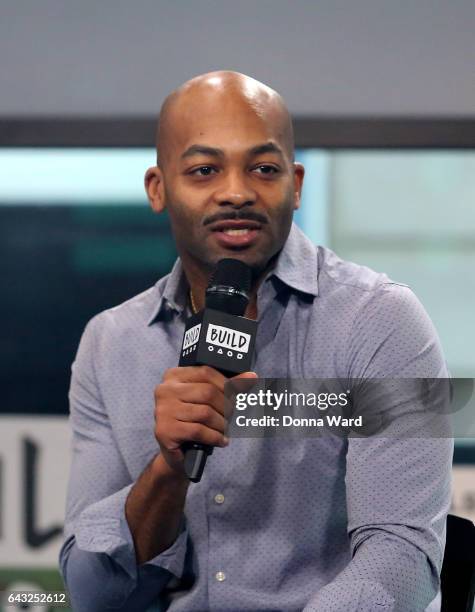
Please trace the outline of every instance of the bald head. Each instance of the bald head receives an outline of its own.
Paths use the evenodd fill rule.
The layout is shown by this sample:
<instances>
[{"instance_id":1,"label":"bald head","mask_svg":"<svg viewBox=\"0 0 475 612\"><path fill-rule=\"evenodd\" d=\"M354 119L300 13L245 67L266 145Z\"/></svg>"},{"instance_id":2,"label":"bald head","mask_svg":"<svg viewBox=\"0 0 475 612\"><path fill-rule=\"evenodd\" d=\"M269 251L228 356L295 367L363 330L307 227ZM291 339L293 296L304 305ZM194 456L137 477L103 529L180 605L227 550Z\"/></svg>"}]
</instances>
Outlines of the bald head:
<instances>
[{"instance_id":1,"label":"bald head","mask_svg":"<svg viewBox=\"0 0 475 612\"><path fill-rule=\"evenodd\" d=\"M160 110L156 139L157 153L157 165L164 166L172 150L183 137L188 123L195 123L202 116L220 121L233 116L236 122L252 117L265 123L281 143L290 160L294 160L294 144L292 122L289 112L280 94L264 84L246 75L230 71L216 71L197 76L186 82L167 96Z\"/></svg>"}]
</instances>

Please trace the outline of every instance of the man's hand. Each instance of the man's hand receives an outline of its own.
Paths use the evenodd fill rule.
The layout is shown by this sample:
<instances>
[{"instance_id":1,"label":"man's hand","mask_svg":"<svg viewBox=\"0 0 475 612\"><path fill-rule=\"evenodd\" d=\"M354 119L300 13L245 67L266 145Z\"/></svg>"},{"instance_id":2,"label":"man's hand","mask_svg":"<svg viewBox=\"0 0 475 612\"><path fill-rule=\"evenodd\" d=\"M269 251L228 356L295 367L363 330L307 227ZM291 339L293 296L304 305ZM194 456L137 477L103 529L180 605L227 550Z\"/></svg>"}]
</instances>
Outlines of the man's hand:
<instances>
[{"instance_id":1,"label":"man's hand","mask_svg":"<svg viewBox=\"0 0 475 612\"><path fill-rule=\"evenodd\" d=\"M256 378L256 374L252 372L245 372L229 380L214 368L207 366L194 366L192 367L175 367L166 371L161 382L155 389L155 435L160 447L162 456L171 469L180 474L184 473L184 456L180 447L185 442L197 442L211 446L225 447L228 442L225 434L230 413L230 406L224 395L225 382L242 378Z\"/></svg>"}]
</instances>

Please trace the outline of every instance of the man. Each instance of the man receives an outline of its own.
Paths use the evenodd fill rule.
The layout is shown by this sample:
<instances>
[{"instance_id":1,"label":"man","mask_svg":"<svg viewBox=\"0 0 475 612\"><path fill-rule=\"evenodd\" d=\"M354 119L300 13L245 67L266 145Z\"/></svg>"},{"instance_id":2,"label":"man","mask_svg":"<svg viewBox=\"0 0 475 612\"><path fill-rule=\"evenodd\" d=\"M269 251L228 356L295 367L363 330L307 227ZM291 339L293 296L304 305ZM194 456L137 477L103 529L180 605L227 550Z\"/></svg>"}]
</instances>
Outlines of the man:
<instances>
[{"instance_id":1,"label":"man","mask_svg":"<svg viewBox=\"0 0 475 612\"><path fill-rule=\"evenodd\" d=\"M211 610L423 611L437 594L450 492L451 441L383 438L226 439L224 408L224 376L209 367L176 368L186 317L203 306L210 271L221 257L233 257L249 264L255 273L252 297L245 316L259 320L254 371L240 377L325 378L444 377L445 368L435 330L410 289L366 268L342 261L327 249L315 247L292 222L293 211L299 206L304 170L293 158L293 135L290 116L279 94L253 79L234 72L215 72L196 77L171 94L162 106L157 134L158 164L147 171L144 185L155 213L167 209L180 257L170 274L146 292L94 318L85 330L74 365L70 392L73 454L61 567L75 610L144 610L155 601L172 611ZM216 447L200 483L190 485L183 472L182 443L195 440Z\"/></svg>"}]
</instances>

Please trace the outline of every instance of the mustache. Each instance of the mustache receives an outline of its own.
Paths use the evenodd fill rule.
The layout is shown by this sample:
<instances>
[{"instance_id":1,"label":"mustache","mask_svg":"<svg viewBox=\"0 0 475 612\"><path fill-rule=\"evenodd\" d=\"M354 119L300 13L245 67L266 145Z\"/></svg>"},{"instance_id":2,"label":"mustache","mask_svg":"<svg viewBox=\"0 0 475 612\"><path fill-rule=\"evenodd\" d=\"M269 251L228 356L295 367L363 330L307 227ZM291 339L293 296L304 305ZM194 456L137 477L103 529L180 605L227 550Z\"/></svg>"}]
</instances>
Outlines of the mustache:
<instances>
[{"instance_id":1,"label":"mustache","mask_svg":"<svg viewBox=\"0 0 475 612\"><path fill-rule=\"evenodd\" d=\"M221 221L234 220L246 220L253 221L257 222L261 224L265 224L268 222L265 216L257 212L248 210L250 211L245 211L227 212L217 213L204 218L202 224L204 226Z\"/></svg>"}]
</instances>

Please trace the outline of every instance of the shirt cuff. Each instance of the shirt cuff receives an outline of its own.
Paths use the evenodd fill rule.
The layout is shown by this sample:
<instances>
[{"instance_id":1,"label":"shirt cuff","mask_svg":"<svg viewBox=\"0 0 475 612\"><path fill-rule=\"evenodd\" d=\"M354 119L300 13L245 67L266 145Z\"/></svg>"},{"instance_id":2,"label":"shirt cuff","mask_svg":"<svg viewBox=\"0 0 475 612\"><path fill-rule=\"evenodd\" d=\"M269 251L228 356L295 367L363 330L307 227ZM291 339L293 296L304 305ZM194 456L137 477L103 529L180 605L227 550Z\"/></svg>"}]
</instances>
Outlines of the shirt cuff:
<instances>
[{"instance_id":1,"label":"shirt cuff","mask_svg":"<svg viewBox=\"0 0 475 612\"><path fill-rule=\"evenodd\" d=\"M392 612L395 608L395 600L379 583L368 580L355 580L329 583L318 592L305 607L303 612L319 612L323 610L326 612Z\"/></svg>"},{"instance_id":2,"label":"shirt cuff","mask_svg":"<svg viewBox=\"0 0 475 612\"><path fill-rule=\"evenodd\" d=\"M86 508L78 518L74 532L75 537L78 548L85 551L95 553L103 553L114 559L133 580L137 580L138 568L151 565L168 571L179 579L182 575L184 567L187 544L187 532L185 519L181 522L179 535L170 547L140 566L137 566L133 539L125 515L125 503L128 495L133 485L131 484Z\"/></svg>"}]
</instances>

